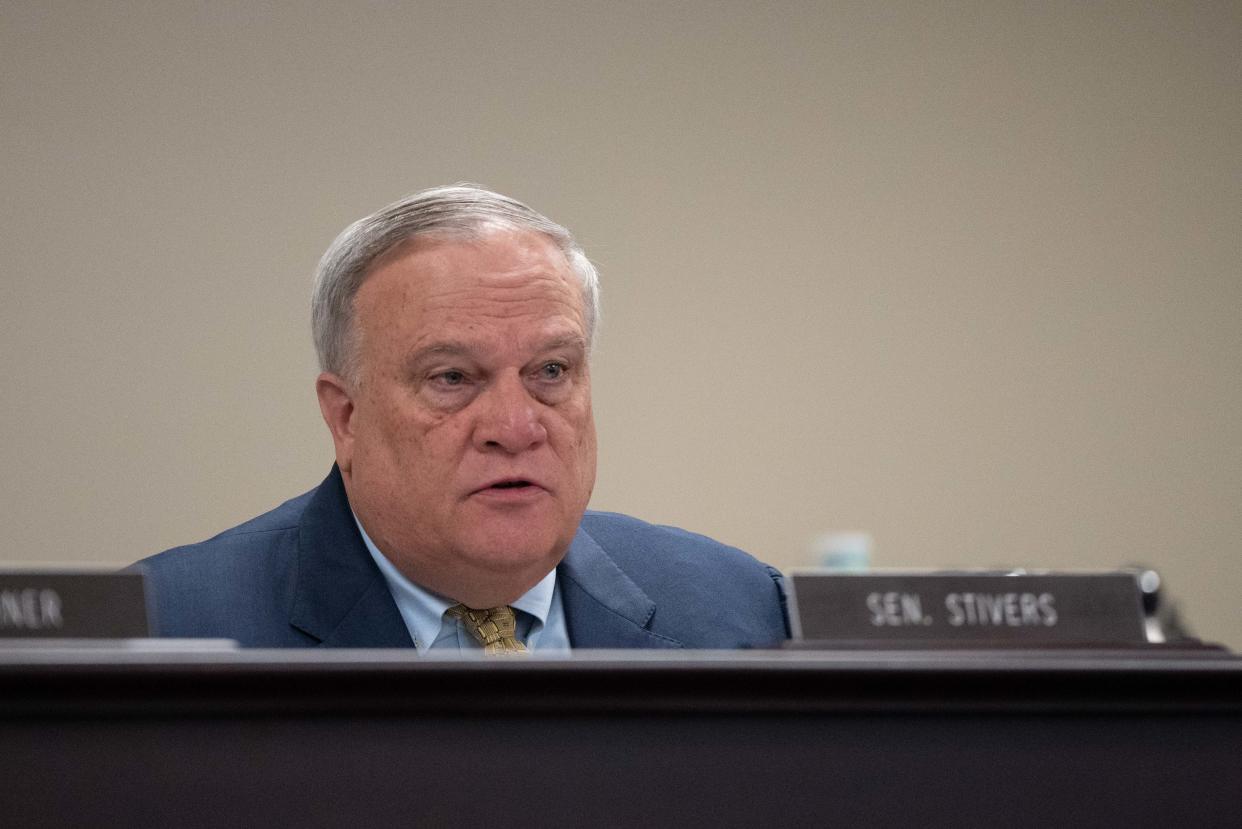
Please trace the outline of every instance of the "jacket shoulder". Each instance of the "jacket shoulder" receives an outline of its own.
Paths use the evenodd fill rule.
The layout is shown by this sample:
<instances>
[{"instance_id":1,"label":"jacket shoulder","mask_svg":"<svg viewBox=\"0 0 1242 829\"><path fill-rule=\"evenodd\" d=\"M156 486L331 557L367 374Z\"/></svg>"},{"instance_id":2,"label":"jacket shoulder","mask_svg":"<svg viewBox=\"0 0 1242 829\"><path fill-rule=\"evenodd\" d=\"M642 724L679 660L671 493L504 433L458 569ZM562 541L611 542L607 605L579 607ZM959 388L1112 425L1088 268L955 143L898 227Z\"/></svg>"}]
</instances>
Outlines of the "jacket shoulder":
<instances>
[{"instance_id":1,"label":"jacket shoulder","mask_svg":"<svg viewBox=\"0 0 1242 829\"><path fill-rule=\"evenodd\" d=\"M641 554L645 551L655 549L672 554L672 563L748 569L760 568L766 571L775 569L760 562L754 557L738 548L724 544L705 535L666 525L653 524L631 516L613 512L587 511L581 525L599 543L611 552Z\"/></svg>"},{"instance_id":2,"label":"jacket shoulder","mask_svg":"<svg viewBox=\"0 0 1242 829\"><path fill-rule=\"evenodd\" d=\"M176 547L138 561L131 567L145 573L151 611L157 623L157 635L184 638L229 638L245 644L313 644L288 626L288 610L292 602L293 580L296 570L299 522L313 492L293 498L274 509L198 543Z\"/></svg>"},{"instance_id":3,"label":"jacket shoulder","mask_svg":"<svg viewBox=\"0 0 1242 829\"><path fill-rule=\"evenodd\" d=\"M582 520L582 528L656 605L651 628L683 641L687 647L701 648L775 645L789 636L783 580L779 571L737 548L685 529L649 523L620 513L588 511Z\"/></svg>"}]
</instances>

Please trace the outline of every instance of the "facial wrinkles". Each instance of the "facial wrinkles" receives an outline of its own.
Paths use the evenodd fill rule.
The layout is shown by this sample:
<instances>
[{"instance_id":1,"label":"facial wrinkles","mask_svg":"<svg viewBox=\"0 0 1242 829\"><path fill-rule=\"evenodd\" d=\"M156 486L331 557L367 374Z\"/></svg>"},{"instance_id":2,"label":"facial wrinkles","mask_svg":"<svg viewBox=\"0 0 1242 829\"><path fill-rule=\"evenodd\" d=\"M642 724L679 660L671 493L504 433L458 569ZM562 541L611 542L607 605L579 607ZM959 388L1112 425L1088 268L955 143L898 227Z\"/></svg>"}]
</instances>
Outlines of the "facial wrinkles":
<instances>
[{"instance_id":1,"label":"facial wrinkles","mask_svg":"<svg viewBox=\"0 0 1242 829\"><path fill-rule=\"evenodd\" d=\"M546 430L546 438L536 451L550 450L559 456L567 449L574 450L581 444L575 425L590 417L589 390L589 372L583 346L564 345L566 339L581 339L577 336L534 340L514 333L508 338L518 345L511 351L505 347L480 349L461 359L446 358L444 365L463 365L478 374L472 381L480 385L475 394L459 405L440 408L432 403L419 407L419 422L429 435L442 428L470 431L481 406L492 416L504 417L507 426L512 427L528 420L538 421L541 428ZM537 371L545 356L550 360L566 358L570 364L564 382L569 386L567 392L541 396L532 373ZM497 405L495 395L502 395L505 401L493 412L488 410ZM539 345L523 345L528 341ZM532 355L525 363L519 361ZM562 440L568 433L570 440Z\"/></svg>"},{"instance_id":2,"label":"facial wrinkles","mask_svg":"<svg viewBox=\"0 0 1242 829\"><path fill-rule=\"evenodd\" d=\"M521 282L486 279L486 293L469 287L449 288L435 292L424 299L421 316L428 323L415 341L414 348L422 347L428 340L444 335L436 318L442 318L445 329L458 331L497 330L495 323L502 324L500 330L508 329L510 333L538 331L542 324L558 318L569 321L584 335L582 317L572 289L557 276L537 276Z\"/></svg>"},{"instance_id":3,"label":"facial wrinkles","mask_svg":"<svg viewBox=\"0 0 1242 829\"><path fill-rule=\"evenodd\" d=\"M585 337L585 322L580 289L573 277L547 269L546 260L540 261L538 248L530 244L523 249L524 257L537 261L510 263L492 261L481 244L473 271L476 278L462 280L460 265L433 247L420 252L419 269L424 278L401 278L396 274L382 274L384 267L371 278L398 277L396 302L391 296L381 305L373 284L364 283L357 298L358 307L367 302L372 306L367 314L359 307L357 317L369 319L379 332L407 330L414 334L413 340L381 336L376 339L395 345L404 340L412 352L443 334L444 329L465 332L493 329L488 323L529 318L537 324L543 319L561 317L572 322Z\"/></svg>"},{"instance_id":4,"label":"facial wrinkles","mask_svg":"<svg viewBox=\"0 0 1242 829\"><path fill-rule=\"evenodd\" d=\"M416 333L408 348L400 346L407 338L381 335L372 342L388 346L381 358L370 361L373 366L384 365L383 376L393 382L390 389L396 395L384 408L395 414L406 392L416 392L409 358L423 348L437 344L451 331L450 339L468 344L467 361L524 374L529 366L512 360L539 359L545 341L567 337L586 341L577 286L556 272L527 273L527 268L512 268L498 275L484 271L474 280L453 279L399 280L399 301L380 303L372 297L370 319L375 330L389 334L413 328ZM414 418L405 425L430 432L455 424L454 411L419 405ZM576 394L552 407L556 417L574 419L589 415L591 409ZM574 350L570 383L585 386L590 382L584 347ZM577 435L570 445L577 447L580 442ZM529 404L538 408L540 404L532 399Z\"/></svg>"}]
</instances>

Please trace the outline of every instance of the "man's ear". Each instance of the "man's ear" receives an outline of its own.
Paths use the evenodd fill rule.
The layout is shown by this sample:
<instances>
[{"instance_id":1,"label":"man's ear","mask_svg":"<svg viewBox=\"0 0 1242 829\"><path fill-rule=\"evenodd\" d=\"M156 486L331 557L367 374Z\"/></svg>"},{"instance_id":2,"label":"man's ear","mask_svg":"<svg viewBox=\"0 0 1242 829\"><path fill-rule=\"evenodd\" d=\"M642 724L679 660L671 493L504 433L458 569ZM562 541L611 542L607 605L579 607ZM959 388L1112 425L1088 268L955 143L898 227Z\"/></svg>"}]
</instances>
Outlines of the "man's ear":
<instances>
[{"instance_id":1,"label":"man's ear","mask_svg":"<svg viewBox=\"0 0 1242 829\"><path fill-rule=\"evenodd\" d=\"M352 464L353 440L353 420L354 406L349 385L338 375L328 372L322 372L316 380L316 391L322 416L332 435L334 443L337 463L343 475L348 478Z\"/></svg>"}]
</instances>

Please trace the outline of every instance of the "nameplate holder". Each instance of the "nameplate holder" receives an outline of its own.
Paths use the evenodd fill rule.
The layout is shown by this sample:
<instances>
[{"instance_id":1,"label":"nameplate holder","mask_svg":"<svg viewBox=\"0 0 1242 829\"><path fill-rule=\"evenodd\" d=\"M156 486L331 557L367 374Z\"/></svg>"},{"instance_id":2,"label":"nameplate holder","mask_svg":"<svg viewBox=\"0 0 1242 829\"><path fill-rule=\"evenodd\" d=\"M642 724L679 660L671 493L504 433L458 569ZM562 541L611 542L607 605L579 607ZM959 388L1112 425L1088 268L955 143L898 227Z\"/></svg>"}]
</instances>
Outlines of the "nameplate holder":
<instances>
[{"instance_id":1,"label":"nameplate holder","mask_svg":"<svg viewBox=\"0 0 1242 829\"><path fill-rule=\"evenodd\" d=\"M150 633L143 574L134 572L120 573L58 570L0 570L0 639L121 639L146 637Z\"/></svg>"},{"instance_id":2,"label":"nameplate holder","mask_svg":"<svg viewBox=\"0 0 1242 829\"><path fill-rule=\"evenodd\" d=\"M904 643L912 647L996 647L1000 648L1146 645L1146 637L1139 585L1133 574L1123 572L1018 574L989 572L931 572L845 573L817 570L794 570L788 578L794 646L865 646L890 647Z\"/></svg>"}]
</instances>

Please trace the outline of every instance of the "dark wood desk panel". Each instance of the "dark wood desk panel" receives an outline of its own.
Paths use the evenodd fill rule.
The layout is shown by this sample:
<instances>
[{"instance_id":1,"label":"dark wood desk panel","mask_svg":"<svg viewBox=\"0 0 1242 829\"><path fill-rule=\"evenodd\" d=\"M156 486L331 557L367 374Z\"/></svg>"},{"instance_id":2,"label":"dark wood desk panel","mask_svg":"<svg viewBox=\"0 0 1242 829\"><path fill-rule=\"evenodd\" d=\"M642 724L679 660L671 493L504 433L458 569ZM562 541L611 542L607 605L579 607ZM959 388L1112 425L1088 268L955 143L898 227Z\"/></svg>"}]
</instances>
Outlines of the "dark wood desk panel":
<instances>
[{"instance_id":1,"label":"dark wood desk panel","mask_svg":"<svg viewBox=\"0 0 1242 829\"><path fill-rule=\"evenodd\" d=\"M1242 664L1235 659L973 654L600 654L548 660L462 661L412 660L407 652L29 653L0 659L0 769L6 825L428 825L479 820L515 825L724 826L889 826L898 824L1040 826L1237 826L1236 801L1242 786Z\"/></svg>"}]
</instances>

